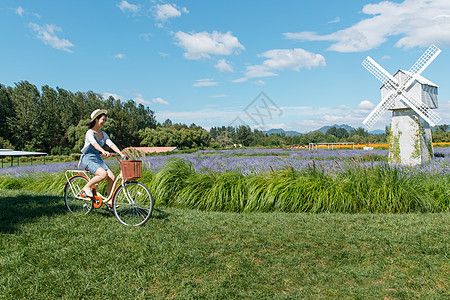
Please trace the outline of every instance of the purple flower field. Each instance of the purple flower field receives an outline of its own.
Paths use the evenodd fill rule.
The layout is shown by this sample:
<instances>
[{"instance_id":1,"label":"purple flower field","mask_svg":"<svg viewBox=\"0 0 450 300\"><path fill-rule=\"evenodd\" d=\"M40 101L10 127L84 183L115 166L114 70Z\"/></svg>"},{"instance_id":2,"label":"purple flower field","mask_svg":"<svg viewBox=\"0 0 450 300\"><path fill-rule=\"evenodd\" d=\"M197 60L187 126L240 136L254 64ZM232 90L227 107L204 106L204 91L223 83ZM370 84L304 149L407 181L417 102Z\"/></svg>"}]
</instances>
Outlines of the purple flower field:
<instances>
[{"instance_id":1,"label":"purple flower field","mask_svg":"<svg viewBox=\"0 0 450 300\"><path fill-rule=\"evenodd\" d=\"M351 164L365 166L377 165L385 163L388 154L388 150L320 150L316 151L300 150L266 149L239 149L237 150L203 150L190 154L176 154L164 156L147 157L145 165L153 172L157 172L171 159L181 158L192 163L197 172L204 173L212 171L223 172L237 171L245 175L289 167L299 170L312 165L314 159L315 165L328 171L335 172ZM0 175L22 176L42 172L48 173L63 172L68 169L77 169L77 162L66 162L43 165L12 167L0 169ZM408 173L428 173L434 175L448 174L450 170L450 148L436 148L437 157L429 163L413 168L405 168ZM115 159L106 161L108 165L112 167L118 165ZM364 157L364 163L360 159ZM352 157L355 162L351 163Z\"/></svg>"}]
</instances>

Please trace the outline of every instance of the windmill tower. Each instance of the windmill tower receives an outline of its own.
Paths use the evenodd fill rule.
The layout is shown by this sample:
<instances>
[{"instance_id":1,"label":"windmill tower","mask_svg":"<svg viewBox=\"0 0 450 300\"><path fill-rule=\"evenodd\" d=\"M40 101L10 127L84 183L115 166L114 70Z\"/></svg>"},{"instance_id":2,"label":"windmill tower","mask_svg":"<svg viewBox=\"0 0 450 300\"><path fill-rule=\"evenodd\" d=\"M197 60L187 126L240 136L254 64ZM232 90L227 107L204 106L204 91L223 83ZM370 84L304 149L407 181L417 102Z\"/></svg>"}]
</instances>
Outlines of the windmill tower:
<instances>
[{"instance_id":1,"label":"windmill tower","mask_svg":"<svg viewBox=\"0 0 450 300\"><path fill-rule=\"evenodd\" d=\"M430 126L433 127L442 119L431 109L436 109L438 106L437 94L438 86L426 79L420 75L436 57L440 54L441 50L432 44L426 51L408 71L400 70L396 72L393 76L368 56L361 64L379 80L383 83L381 90L382 100L362 123L369 129L372 127L387 109L392 111L392 117L390 137L389 156L389 162L407 165L416 165L428 161L434 157L431 132Z\"/></svg>"}]
</instances>

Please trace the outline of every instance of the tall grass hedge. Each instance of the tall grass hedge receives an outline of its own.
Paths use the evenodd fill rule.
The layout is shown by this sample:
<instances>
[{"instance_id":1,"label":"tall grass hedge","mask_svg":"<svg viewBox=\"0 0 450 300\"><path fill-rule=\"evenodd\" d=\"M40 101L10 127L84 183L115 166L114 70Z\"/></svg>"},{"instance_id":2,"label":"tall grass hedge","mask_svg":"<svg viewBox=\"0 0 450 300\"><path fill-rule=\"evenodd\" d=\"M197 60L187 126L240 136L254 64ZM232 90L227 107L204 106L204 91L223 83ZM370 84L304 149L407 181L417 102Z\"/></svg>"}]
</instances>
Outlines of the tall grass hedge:
<instances>
[{"instance_id":1,"label":"tall grass hedge","mask_svg":"<svg viewBox=\"0 0 450 300\"><path fill-rule=\"evenodd\" d=\"M349 163L335 172L329 172L313 163L307 168L300 170L288 167L280 170L273 170L244 176L238 172L224 172L197 173L191 163L181 159L170 160L158 174L143 170L141 181L150 187L157 205L216 211L241 212L269 212L273 211L318 213L322 212L365 213L449 212L450 199L450 175L437 177L420 173L409 173L402 168L386 164L367 166ZM65 180L64 174L43 174L24 177L0 176L0 189L21 189L42 192L62 193ZM105 190L104 184L99 190Z\"/></svg>"}]
</instances>

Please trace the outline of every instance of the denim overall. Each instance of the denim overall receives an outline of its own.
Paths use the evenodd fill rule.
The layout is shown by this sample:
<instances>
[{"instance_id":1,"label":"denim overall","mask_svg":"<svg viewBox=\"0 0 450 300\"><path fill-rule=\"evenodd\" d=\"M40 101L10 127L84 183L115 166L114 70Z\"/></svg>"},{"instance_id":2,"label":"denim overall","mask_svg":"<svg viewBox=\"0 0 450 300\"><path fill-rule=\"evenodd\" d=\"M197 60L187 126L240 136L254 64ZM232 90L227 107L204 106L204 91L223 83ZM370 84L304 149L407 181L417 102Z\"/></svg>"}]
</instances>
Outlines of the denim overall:
<instances>
[{"instance_id":1,"label":"denim overall","mask_svg":"<svg viewBox=\"0 0 450 300\"><path fill-rule=\"evenodd\" d=\"M91 173L95 175L95 173L100 167L106 170L110 169L103 160L102 160L100 151L99 151L91 144L89 144L88 148L85 153L83 153L80 159L79 166L81 165L83 168L87 170ZM98 144L99 144L102 148L105 143L104 139L104 135L103 134L103 138L100 142L94 135L94 137Z\"/></svg>"}]
</instances>

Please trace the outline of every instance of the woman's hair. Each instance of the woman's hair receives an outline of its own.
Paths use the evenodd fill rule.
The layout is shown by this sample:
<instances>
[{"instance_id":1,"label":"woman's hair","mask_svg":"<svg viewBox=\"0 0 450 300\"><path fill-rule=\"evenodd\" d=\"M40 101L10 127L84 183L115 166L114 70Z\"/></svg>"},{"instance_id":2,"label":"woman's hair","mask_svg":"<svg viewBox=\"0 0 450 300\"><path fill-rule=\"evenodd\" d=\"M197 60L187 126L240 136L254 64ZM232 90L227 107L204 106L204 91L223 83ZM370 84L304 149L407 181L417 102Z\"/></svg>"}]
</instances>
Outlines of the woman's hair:
<instances>
[{"instance_id":1,"label":"woman's hair","mask_svg":"<svg viewBox=\"0 0 450 300\"><path fill-rule=\"evenodd\" d=\"M103 116L107 117L106 116L106 114L101 114L98 116L93 120L87 123L86 122L86 127L87 125L89 129L92 129L93 128L95 124L97 119L99 119Z\"/></svg>"}]
</instances>

